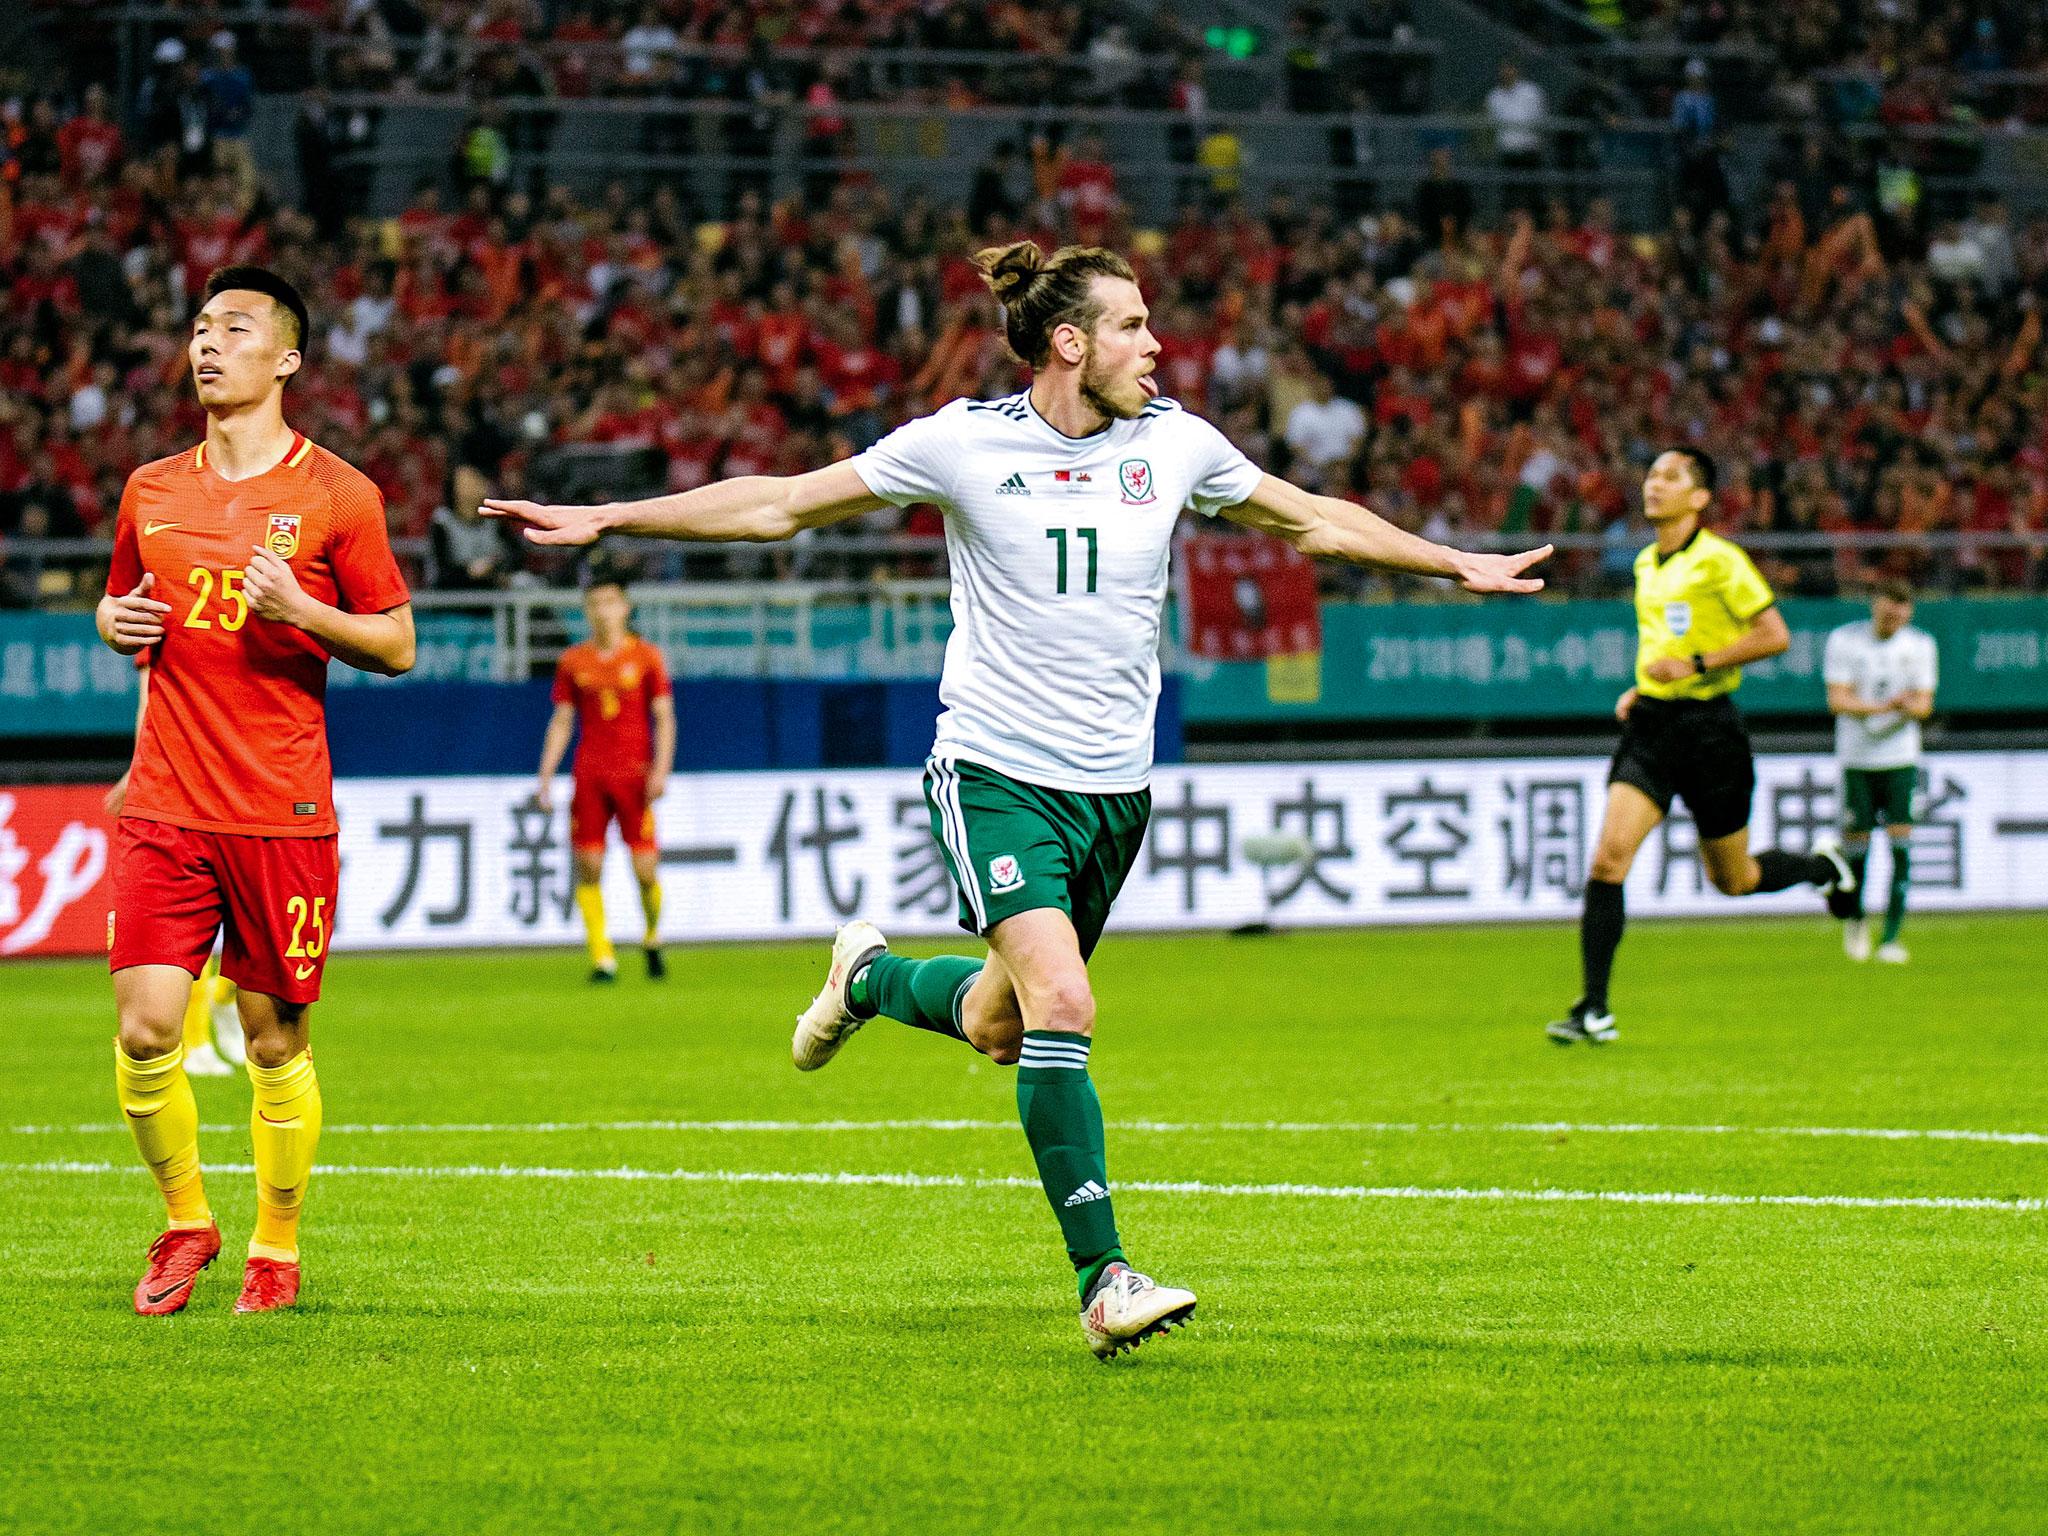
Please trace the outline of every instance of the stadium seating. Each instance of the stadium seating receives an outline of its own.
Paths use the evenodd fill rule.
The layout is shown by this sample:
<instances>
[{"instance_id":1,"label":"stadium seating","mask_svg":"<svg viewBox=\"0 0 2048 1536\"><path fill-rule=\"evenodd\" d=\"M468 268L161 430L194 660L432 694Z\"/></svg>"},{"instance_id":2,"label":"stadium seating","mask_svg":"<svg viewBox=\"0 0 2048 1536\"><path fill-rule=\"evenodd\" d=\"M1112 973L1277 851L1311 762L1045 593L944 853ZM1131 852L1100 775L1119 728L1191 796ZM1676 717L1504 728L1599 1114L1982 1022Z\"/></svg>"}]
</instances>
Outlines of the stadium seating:
<instances>
[{"instance_id":1,"label":"stadium seating","mask_svg":"<svg viewBox=\"0 0 2048 1536\"><path fill-rule=\"evenodd\" d=\"M544 39L518 4L498 4L448 57L460 74L500 46L561 63L602 53L624 72L542 80L558 111L445 104L462 129L398 206L369 170L392 98L368 94L360 43L318 49L302 92L272 91L263 62L303 57L282 21L243 52L173 28L156 41L126 101L74 81L29 105L7 131L10 206L0 289L0 602L61 601L95 580L95 557L128 470L198 435L179 337L195 288L218 262L261 258L303 279L318 315L310 368L293 390L299 423L377 478L416 574L455 587L573 578L479 529L467 513L485 486L607 496L810 466L859 449L909 413L1018 384L968 256L980 244L1019 236L1108 242L1134 251L1153 305L1166 389L1211 416L1261 461L1443 537L1564 535L1569 589L1612 589L1634 544L1632 481L1652 444L1698 440L1728 466L1723 510L1792 590L1822 595L1884 570L1951 587L2040 587L2048 567L2048 417L2036 296L2048 288L2048 223L2016 217L1981 178L1901 202L1898 165L1858 158L1838 135L1795 134L1765 175L1730 181L1685 152L1662 161L1649 205L1595 195L1628 184L1558 127L1538 168L1502 167L1472 134L1428 164L1381 176L1366 136L1404 133L1398 118L1308 119L1323 181L1256 189L1164 122L1155 141L1118 133L1120 118L1018 132L959 175L963 195L924 195L853 151L849 121L945 132L1002 108L972 105L976 50L1093 59L1088 100L1129 61L1085 6L1050 33L1036 10L959 7L916 29L892 7L806 10L786 59L698 19L661 58L734 74L703 124L732 162L710 182L660 172L554 180L526 136L545 132L558 150L617 117L568 93L635 92L627 16L575 9ZM858 560L922 573L937 519L916 511L859 528ZM1331 448L1313 407L1319 376L1362 409L1365 430ZM419 61L432 29L401 39L384 9L351 8L353 37ZM752 156L734 90L797 149ZM252 132L231 122L239 69L258 88ZM790 89L751 100L744 73L758 64ZM786 570L711 556L691 572ZM814 51L860 44L859 71ZM268 190L296 180L296 207Z\"/></svg>"}]
</instances>

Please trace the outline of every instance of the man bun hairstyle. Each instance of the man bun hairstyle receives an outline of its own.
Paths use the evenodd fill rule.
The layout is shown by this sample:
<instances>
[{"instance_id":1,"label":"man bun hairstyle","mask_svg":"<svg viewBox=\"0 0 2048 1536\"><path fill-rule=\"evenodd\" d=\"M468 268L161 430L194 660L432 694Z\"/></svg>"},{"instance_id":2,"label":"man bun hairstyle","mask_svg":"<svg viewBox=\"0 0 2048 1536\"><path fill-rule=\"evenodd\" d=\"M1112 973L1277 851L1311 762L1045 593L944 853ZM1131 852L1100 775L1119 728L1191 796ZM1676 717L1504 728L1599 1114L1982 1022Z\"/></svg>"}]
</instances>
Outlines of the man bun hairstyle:
<instances>
[{"instance_id":1,"label":"man bun hairstyle","mask_svg":"<svg viewBox=\"0 0 2048 1536\"><path fill-rule=\"evenodd\" d=\"M1066 323L1088 332L1100 317L1103 307L1092 290L1095 277L1110 277L1136 282L1133 270L1123 256L1101 247L1064 246L1048 257L1034 241L1026 240L978 251L973 261L1002 307L1006 342L1014 357L1031 367L1043 367L1050 357L1053 331Z\"/></svg>"},{"instance_id":2,"label":"man bun hairstyle","mask_svg":"<svg viewBox=\"0 0 2048 1536\"><path fill-rule=\"evenodd\" d=\"M289 326L280 324L280 340L289 348L303 352L310 329L309 310L298 289L287 279L266 268L252 265L232 265L216 269L209 277L204 289L202 304L227 291L252 291L268 295L291 317Z\"/></svg>"}]
</instances>

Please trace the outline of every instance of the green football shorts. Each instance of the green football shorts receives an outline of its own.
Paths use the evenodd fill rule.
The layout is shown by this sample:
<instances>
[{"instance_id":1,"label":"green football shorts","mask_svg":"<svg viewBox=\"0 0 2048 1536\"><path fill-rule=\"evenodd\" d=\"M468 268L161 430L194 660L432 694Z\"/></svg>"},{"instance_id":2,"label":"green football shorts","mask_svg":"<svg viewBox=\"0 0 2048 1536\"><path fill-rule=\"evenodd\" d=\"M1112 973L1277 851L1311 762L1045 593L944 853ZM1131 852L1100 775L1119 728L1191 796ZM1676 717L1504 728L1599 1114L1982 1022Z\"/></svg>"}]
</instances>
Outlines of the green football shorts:
<instances>
[{"instance_id":1,"label":"green football shorts","mask_svg":"<svg viewBox=\"0 0 2048 1536\"><path fill-rule=\"evenodd\" d=\"M1872 831L1880 818L1888 828L1910 826L1913 821L1913 801L1918 775L1917 767L1906 766L1892 769L1844 769L1844 807L1847 829L1852 832Z\"/></svg>"},{"instance_id":2,"label":"green football shorts","mask_svg":"<svg viewBox=\"0 0 2048 1536\"><path fill-rule=\"evenodd\" d=\"M968 931L984 935L1005 918L1030 909L1059 908L1072 919L1084 959L1095 949L1115 899L1143 848L1151 807L1151 790L1103 794L1058 790L1024 783L977 763L934 757L927 762L923 785L933 828L960 896L958 921Z\"/></svg>"}]
</instances>

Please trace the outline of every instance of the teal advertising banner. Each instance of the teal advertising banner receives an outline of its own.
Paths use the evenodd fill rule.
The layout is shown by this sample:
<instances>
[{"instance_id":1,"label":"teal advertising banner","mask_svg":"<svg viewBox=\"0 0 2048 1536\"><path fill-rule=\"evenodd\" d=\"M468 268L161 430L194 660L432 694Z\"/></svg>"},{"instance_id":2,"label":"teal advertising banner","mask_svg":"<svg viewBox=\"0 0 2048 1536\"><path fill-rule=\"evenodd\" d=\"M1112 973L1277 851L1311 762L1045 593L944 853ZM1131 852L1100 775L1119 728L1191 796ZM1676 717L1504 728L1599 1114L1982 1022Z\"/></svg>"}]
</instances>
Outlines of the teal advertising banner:
<instances>
[{"instance_id":1,"label":"teal advertising banner","mask_svg":"<svg viewBox=\"0 0 2048 1536\"><path fill-rule=\"evenodd\" d=\"M1324 649L1319 658L1277 658L1273 663L1183 661L1184 709L1188 724L1257 724L1265 722L1603 718L1632 678L1635 639L1632 613L1626 602L1537 602L1324 605ZM136 669L99 642L89 613L0 613L0 736L125 734L133 725ZM1940 710L1946 714L2048 710L2048 598L2004 598L1923 600L1914 621L1935 636L1941 655ZM1820 662L1828 630L1866 614L1865 605L1848 601L1788 600L1783 606L1794 635L1789 653L1747 670L1739 700L1749 714L1821 713L1825 708ZM421 613L419 664L404 680L373 679L337 666L333 686L374 687L489 680L497 676L494 628L486 619L451 613ZM731 668L713 657L731 646L704 644L702 666L692 666L699 642L688 634L669 637L671 650L682 649L680 675L721 675ZM858 677L866 651L849 632L833 660L831 676ZM795 653L794 636L769 636L771 645ZM936 673L936 642L922 631L916 639L930 648Z\"/></svg>"},{"instance_id":2,"label":"teal advertising banner","mask_svg":"<svg viewBox=\"0 0 2048 1536\"><path fill-rule=\"evenodd\" d=\"M132 659L118 655L100 641L91 614L30 612L0 614L0 736L123 734L132 732L136 714L137 670Z\"/></svg>"},{"instance_id":3,"label":"teal advertising banner","mask_svg":"<svg viewBox=\"0 0 2048 1536\"><path fill-rule=\"evenodd\" d=\"M90 613L0 613L0 737L67 735L122 735L132 731L136 710L137 670L132 660L118 655L101 643ZM418 657L407 682L485 681L494 677L495 654L491 621L462 614L419 614ZM330 675L330 685L352 686L391 682L336 665Z\"/></svg>"},{"instance_id":4,"label":"teal advertising banner","mask_svg":"<svg viewBox=\"0 0 2048 1536\"><path fill-rule=\"evenodd\" d=\"M1624 601L1534 601L1461 604L1325 604L1324 647L1317 667L1283 657L1275 663L1186 661L1184 707L1188 724L1249 724L1284 721L1529 719L1603 717L1633 679L1635 632L1632 608ZM1937 640L1941 661L1940 709L1945 713L2048 709L2048 600L2032 598L1922 600L1914 620ZM1825 712L1821 667L1826 635L1837 625L1868 616L1867 604L1839 600L1787 600L1783 606L1793 637L1788 653L1746 669L1738 700L1751 715Z\"/></svg>"}]
</instances>

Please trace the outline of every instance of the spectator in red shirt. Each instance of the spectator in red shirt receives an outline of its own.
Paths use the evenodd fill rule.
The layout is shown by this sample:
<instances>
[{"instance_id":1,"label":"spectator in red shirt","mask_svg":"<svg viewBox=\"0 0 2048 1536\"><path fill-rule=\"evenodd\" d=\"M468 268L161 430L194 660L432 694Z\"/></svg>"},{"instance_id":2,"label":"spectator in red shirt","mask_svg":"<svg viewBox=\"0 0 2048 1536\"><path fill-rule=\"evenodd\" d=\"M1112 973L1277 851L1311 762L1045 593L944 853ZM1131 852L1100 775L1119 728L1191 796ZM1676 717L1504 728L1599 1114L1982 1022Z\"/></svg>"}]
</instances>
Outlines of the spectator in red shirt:
<instances>
[{"instance_id":1,"label":"spectator in red shirt","mask_svg":"<svg viewBox=\"0 0 2048 1536\"><path fill-rule=\"evenodd\" d=\"M63 177L68 186L75 188L104 183L123 157L124 141L120 128L109 118L107 93L98 83L87 86L81 111L59 130L57 136Z\"/></svg>"},{"instance_id":2,"label":"spectator in red shirt","mask_svg":"<svg viewBox=\"0 0 2048 1536\"><path fill-rule=\"evenodd\" d=\"M1108 161L1104 143L1098 134L1084 134L1074 155L1059 168L1055 184L1057 200L1071 223L1074 242L1083 245L1101 245L1107 238L1110 226L1121 206L1115 173Z\"/></svg>"}]
</instances>

